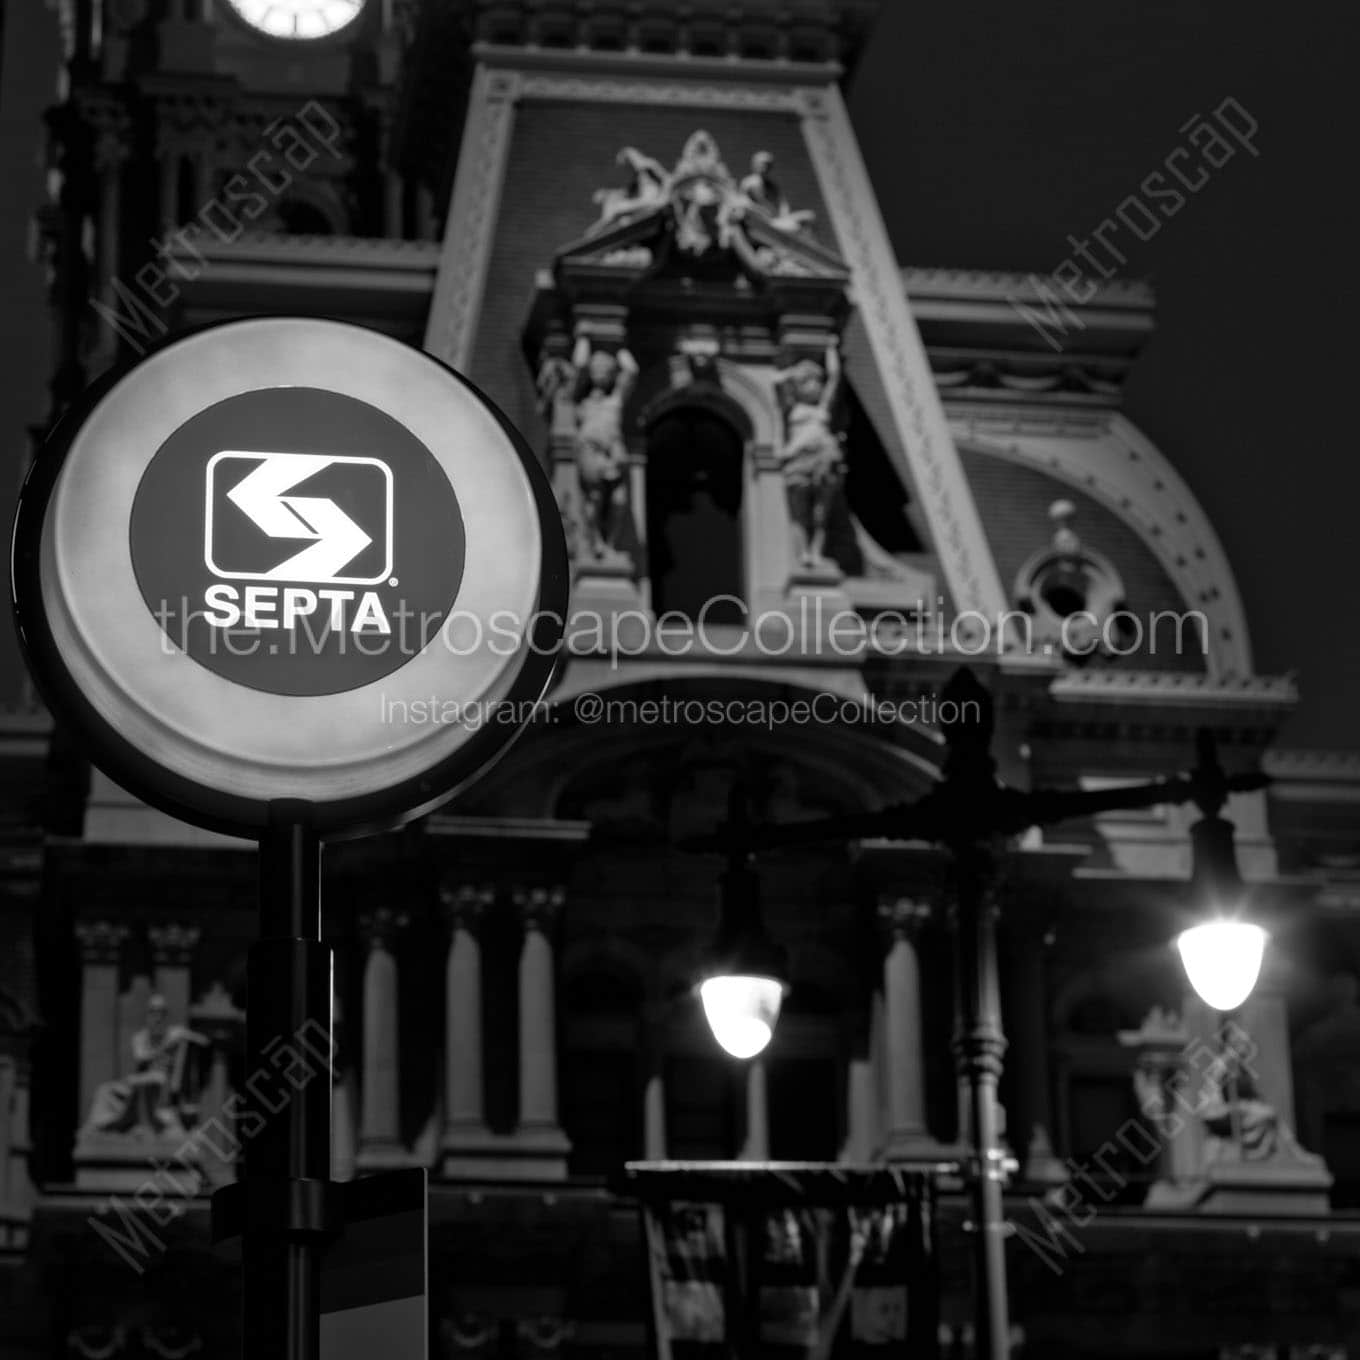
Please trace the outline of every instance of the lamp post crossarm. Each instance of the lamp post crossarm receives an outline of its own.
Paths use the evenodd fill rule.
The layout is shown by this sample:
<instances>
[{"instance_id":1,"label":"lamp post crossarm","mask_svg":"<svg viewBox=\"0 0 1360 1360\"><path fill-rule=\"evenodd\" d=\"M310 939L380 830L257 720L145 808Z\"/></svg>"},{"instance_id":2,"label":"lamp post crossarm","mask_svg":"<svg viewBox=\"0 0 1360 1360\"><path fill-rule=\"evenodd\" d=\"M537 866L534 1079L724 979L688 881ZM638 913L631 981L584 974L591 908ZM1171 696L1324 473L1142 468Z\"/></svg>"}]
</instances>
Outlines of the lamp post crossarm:
<instances>
[{"instance_id":1,"label":"lamp post crossarm","mask_svg":"<svg viewBox=\"0 0 1360 1360\"><path fill-rule=\"evenodd\" d=\"M1199 772L1099 790L1062 790L1040 789L1016 795L1017 833L1031 826L1044 826L1108 811L1135 810L1160 805L1181 805L1192 802L1204 809L1207 804L1220 804L1227 793L1255 791L1269 786L1270 777L1258 771L1226 776L1220 771L1209 787Z\"/></svg>"},{"instance_id":2,"label":"lamp post crossarm","mask_svg":"<svg viewBox=\"0 0 1360 1360\"><path fill-rule=\"evenodd\" d=\"M934 791L916 802L888 806L881 809L799 821L746 825L726 823L707 834L687 838L679 842L679 847L688 852L745 855L806 844L879 838L884 839L934 841L942 839L942 824L936 813L936 795Z\"/></svg>"},{"instance_id":3,"label":"lamp post crossarm","mask_svg":"<svg viewBox=\"0 0 1360 1360\"><path fill-rule=\"evenodd\" d=\"M728 822L706 834L681 841L682 850L742 857L799 845L868 839L954 843L1020 835L1027 830L1112 811L1194 803L1203 811L1216 810L1230 793L1255 791L1269 786L1270 777L1260 772L1227 775L1214 769L1097 790L1013 790L996 782L943 780L920 799L875 810L785 823Z\"/></svg>"}]
</instances>

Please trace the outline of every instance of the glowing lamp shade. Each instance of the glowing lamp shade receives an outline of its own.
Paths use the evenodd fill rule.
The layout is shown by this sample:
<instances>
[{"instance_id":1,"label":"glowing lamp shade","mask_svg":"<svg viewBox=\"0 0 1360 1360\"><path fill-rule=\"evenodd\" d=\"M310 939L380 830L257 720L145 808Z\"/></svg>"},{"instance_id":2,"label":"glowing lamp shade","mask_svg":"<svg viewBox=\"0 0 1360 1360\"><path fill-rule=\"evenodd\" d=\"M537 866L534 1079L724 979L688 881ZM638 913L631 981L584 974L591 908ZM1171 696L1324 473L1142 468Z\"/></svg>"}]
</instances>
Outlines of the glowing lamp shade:
<instances>
[{"instance_id":1,"label":"glowing lamp shade","mask_svg":"<svg viewBox=\"0 0 1360 1360\"><path fill-rule=\"evenodd\" d=\"M771 1040L778 1017L785 988L783 983L776 978L748 975L711 976L699 985L700 996L707 1021L718 1044L733 1057L740 1059L752 1058L764 1050Z\"/></svg>"},{"instance_id":2,"label":"glowing lamp shade","mask_svg":"<svg viewBox=\"0 0 1360 1360\"><path fill-rule=\"evenodd\" d=\"M1230 1011L1241 1005L1250 994L1259 976L1267 934L1261 927L1241 921L1220 920L1207 923L1185 931L1177 938L1177 944L1188 979L1199 997L1210 1006L1221 1011Z\"/></svg>"}]
</instances>

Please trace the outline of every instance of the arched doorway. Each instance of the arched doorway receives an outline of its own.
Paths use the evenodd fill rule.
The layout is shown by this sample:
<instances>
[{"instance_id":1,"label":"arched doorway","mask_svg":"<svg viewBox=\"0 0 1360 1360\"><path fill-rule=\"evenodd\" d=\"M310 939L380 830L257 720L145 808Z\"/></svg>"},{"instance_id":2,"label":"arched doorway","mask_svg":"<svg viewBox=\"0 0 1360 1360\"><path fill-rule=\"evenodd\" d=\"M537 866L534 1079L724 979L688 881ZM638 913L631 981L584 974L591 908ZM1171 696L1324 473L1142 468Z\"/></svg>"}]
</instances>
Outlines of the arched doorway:
<instances>
[{"instance_id":1,"label":"arched doorway","mask_svg":"<svg viewBox=\"0 0 1360 1360\"><path fill-rule=\"evenodd\" d=\"M647 436L647 545L653 609L657 615L674 611L697 621L707 604L706 622L741 623L744 581L740 519L742 498L744 442L736 424L711 407L685 404L668 408L649 425ZM735 598L711 605L724 596Z\"/></svg>"}]
</instances>

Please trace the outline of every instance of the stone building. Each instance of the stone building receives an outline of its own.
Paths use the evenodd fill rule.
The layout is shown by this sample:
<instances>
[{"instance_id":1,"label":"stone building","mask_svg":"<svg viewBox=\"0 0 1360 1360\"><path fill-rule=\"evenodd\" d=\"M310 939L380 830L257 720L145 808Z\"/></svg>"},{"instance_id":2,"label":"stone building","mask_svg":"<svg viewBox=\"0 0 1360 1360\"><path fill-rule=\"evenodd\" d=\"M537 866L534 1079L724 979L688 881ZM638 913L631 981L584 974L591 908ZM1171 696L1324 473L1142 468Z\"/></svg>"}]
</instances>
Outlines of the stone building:
<instances>
[{"instance_id":1,"label":"stone building","mask_svg":"<svg viewBox=\"0 0 1360 1360\"><path fill-rule=\"evenodd\" d=\"M1111 814L1023 840L1011 858L1002 921L1014 1317L1030 1356L1360 1355L1358 931L1360 762L1278 748L1293 682L1254 670L1248 620L1214 530L1172 465L1120 410L1123 380L1154 332L1154 299L1142 284L905 267L893 254L840 92L879 7L875 0L591 0L57 0L66 52L49 124L51 197L35 215L55 333L53 420L102 369L185 327L268 310L339 317L400 336L470 376L542 452L569 528L578 629L544 714L494 770L443 810L404 830L327 851L325 925L337 954L336 1175L417 1164L429 1168L435 1355L647 1354L647 1297L637 1212L615 1179L626 1160L764 1158L862 1164L949 1161L960 1144L948 913L935 858L907 845L811 843L760 862L770 928L791 951L793 987L770 1050L740 1065L713 1046L691 991L720 865L679 845L714 826L738 785L761 821L832 815L914 798L939 775L942 745L933 696L961 662L974 667L998 701L997 762L1008 783L1095 788L1185 768L1205 727L1231 767L1265 766L1273 788L1232 800L1240 867L1276 937L1266 977L1243 1013L1269 1136L1224 1149L1198 1116L1155 1132L1148 1110L1192 1089L1217 1030L1167 945L1189 912L1189 810ZM111 785L34 702L0 721L5 847L0 960L0 1353L6 1357L235 1355L233 1277L207 1246L206 1194L235 1175L231 1154L191 1139L247 1079L240 1052L245 948L256 926L253 847L178 824ZM175 1103L152 1132L90 1121L103 1089L125 1074L152 995L204 1040L175 1072ZM968 1312L963 1197L946 1182L940 1224L944 1353L961 1355ZM119 1209L191 1141L175 1211L139 1235Z\"/></svg>"}]
</instances>

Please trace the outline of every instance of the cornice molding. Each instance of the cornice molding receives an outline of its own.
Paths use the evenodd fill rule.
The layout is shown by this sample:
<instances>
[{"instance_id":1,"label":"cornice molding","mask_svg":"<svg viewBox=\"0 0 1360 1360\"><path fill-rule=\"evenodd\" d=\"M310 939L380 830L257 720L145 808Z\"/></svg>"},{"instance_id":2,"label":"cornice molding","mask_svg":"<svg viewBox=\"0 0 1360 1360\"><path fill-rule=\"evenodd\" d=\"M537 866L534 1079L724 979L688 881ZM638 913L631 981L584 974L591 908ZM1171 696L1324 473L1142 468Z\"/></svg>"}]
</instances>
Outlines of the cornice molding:
<instances>
[{"instance_id":1,"label":"cornice molding","mask_svg":"<svg viewBox=\"0 0 1360 1360\"><path fill-rule=\"evenodd\" d=\"M1360 781L1360 751L1350 750L1335 751L1294 748L1276 748L1267 753L1264 760L1264 770L1273 777L1282 779L1303 778L1343 782Z\"/></svg>"},{"instance_id":2,"label":"cornice molding","mask_svg":"<svg viewBox=\"0 0 1360 1360\"><path fill-rule=\"evenodd\" d=\"M588 103L618 103L799 113L802 105L796 88L759 87L753 88L716 79L693 80L686 66L683 77L672 76L669 80L643 79L630 73L602 74L535 73L521 76L518 95L523 99L560 100Z\"/></svg>"},{"instance_id":3,"label":"cornice molding","mask_svg":"<svg viewBox=\"0 0 1360 1360\"><path fill-rule=\"evenodd\" d=\"M1122 705L1194 706L1208 708L1238 709L1243 708L1288 710L1298 702L1298 690L1291 676L1233 677L1221 679L1199 673L1110 670L1070 672L1055 678L1048 689L1052 698L1059 703L1095 702Z\"/></svg>"},{"instance_id":4,"label":"cornice molding","mask_svg":"<svg viewBox=\"0 0 1360 1360\"><path fill-rule=\"evenodd\" d=\"M1008 303L1012 299L1028 302L1042 300L1042 290L1059 293L1065 304L1078 313L1084 308L1109 307L1150 312L1155 306L1155 291L1147 281L1123 279L1085 280L1097 290L1088 302L1081 304L1067 301L1063 286L1054 276L1031 273L908 266L901 270L905 290L912 300L959 297L983 301Z\"/></svg>"},{"instance_id":5,"label":"cornice molding","mask_svg":"<svg viewBox=\"0 0 1360 1360\"><path fill-rule=\"evenodd\" d=\"M1119 405L1125 379L1155 327L1153 293L1144 282L1081 280L1092 295L1082 302L1074 302L1065 284L1050 276L979 271L907 268L902 271L903 284L944 399L1017 404L1049 410L1056 404L1105 408Z\"/></svg>"},{"instance_id":6,"label":"cornice molding","mask_svg":"<svg viewBox=\"0 0 1360 1360\"><path fill-rule=\"evenodd\" d=\"M853 62L882 5L882 0L801 0L795 7L784 0L745 0L741 5L675 5L669 0L561 0L546 6L538 0L473 0L466 18L477 48L492 46L536 53L570 53L579 60L728 62L743 68L788 64L840 67Z\"/></svg>"},{"instance_id":7,"label":"cornice molding","mask_svg":"<svg viewBox=\"0 0 1360 1360\"><path fill-rule=\"evenodd\" d=\"M558 72L590 78L617 77L629 80L644 78L670 80L757 83L793 86L838 81L845 72L841 64L834 61L749 60L727 57L709 57L664 53L537 47L478 42L470 47L473 58L490 66L528 71Z\"/></svg>"},{"instance_id":8,"label":"cornice molding","mask_svg":"<svg viewBox=\"0 0 1360 1360\"><path fill-rule=\"evenodd\" d=\"M293 264L337 264L349 267L364 264L433 272L440 256L440 244L432 241L334 235L291 235L250 231L229 243L203 236L193 238L198 254L215 262L233 260L277 260ZM190 258L189 251L172 249L170 255ZM173 236L167 244L173 246Z\"/></svg>"}]
</instances>

